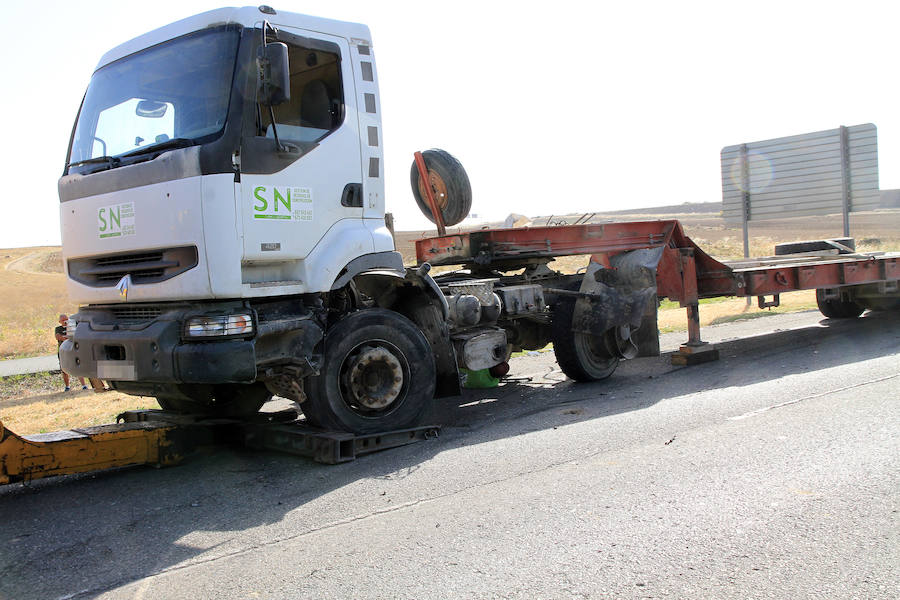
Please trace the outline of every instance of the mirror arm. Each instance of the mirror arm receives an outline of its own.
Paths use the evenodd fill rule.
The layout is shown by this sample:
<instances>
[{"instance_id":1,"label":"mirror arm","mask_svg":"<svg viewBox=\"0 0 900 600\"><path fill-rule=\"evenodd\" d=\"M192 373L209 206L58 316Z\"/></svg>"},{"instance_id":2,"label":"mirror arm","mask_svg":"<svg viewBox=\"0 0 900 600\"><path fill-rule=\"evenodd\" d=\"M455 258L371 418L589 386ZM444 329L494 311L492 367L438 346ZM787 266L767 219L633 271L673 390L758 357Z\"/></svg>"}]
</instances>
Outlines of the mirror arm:
<instances>
[{"instance_id":1,"label":"mirror arm","mask_svg":"<svg viewBox=\"0 0 900 600\"><path fill-rule=\"evenodd\" d=\"M280 153L291 153L292 148L281 143L277 131L277 127L273 108L272 104L267 102L268 110L270 118L270 122L272 127L276 145L276 150ZM264 20L261 32L262 38L262 53L265 57L265 49L267 45L267 31L271 30L277 39L278 30L267 21L269 20ZM266 89L266 94L268 97L268 89Z\"/></svg>"},{"instance_id":2,"label":"mirror arm","mask_svg":"<svg viewBox=\"0 0 900 600\"><path fill-rule=\"evenodd\" d=\"M289 152L286 146L282 145L278 136L276 123L275 121L274 110L271 104L268 105L270 120L273 131L273 135L275 139L276 147L279 152Z\"/></svg>"}]
</instances>

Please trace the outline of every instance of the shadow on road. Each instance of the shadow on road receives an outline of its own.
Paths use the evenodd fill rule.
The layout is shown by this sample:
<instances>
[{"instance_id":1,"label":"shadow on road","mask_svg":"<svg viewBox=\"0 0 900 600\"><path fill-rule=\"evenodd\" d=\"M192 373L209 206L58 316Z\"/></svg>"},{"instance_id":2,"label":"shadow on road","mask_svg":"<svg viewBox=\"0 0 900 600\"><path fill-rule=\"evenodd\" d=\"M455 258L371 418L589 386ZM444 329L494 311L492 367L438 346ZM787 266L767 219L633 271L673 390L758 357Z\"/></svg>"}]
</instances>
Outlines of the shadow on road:
<instances>
[{"instance_id":1,"label":"shadow on road","mask_svg":"<svg viewBox=\"0 0 900 600\"><path fill-rule=\"evenodd\" d=\"M342 505L356 493L371 494L371 488L360 485L364 480L402 479L442 452L646 408L675 396L748 385L790 375L884 356L900 349L900 314L873 313L854 321L822 321L819 325L718 344L722 360L694 367L671 367L666 356L625 362L610 380L593 384L574 384L556 370L551 355L525 358L513 364L513 380L496 389L467 392L462 398L437 402L433 420L443 425L441 438L365 457L340 466L323 466L295 457L232 448L200 453L178 468L157 470L142 468L85 476L66 477L0 488L0 598L90 597L167 570L183 568L186 562L202 562L226 554L274 540L288 540L366 512L372 497ZM215 532L200 543L196 532ZM443 483L435 481L432 488L436 494ZM290 527L281 524L290 512Z\"/></svg>"}]
</instances>

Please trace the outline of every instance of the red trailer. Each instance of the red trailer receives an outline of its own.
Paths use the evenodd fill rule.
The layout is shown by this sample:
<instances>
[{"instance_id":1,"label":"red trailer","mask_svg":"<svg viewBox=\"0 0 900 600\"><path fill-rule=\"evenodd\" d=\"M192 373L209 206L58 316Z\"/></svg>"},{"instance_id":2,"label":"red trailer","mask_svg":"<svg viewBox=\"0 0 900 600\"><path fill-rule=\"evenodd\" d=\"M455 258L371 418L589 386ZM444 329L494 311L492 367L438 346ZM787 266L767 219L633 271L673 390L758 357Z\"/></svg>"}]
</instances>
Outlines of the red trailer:
<instances>
[{"instance_id":1,"label":"red trailer","mask_svg":"<svg viewBox=\"0 0 900 600\"><path fill-rule=\"evenodd\" d=\"M716 359L716 352L700 340L698 299L725 296L757 296L759 308L778 306L781 293L815 288L819 307L826 318L856 318L866 309L891 309L900 307L900 253L857 253L845 244L831 241L807 242L792 245L790 254L725 262L714 259L688 238L678 220L638 221L515 229L488 229L421 239L416 242L417 260L434 266L461 265L475 275L490 276L525 268L521 281L534 280L528 273L543 264L547 281L546 264L558 256L588 254L596 270L615 269L615 257L638 250L654 251L658 257L655 266L656 296L677 301L687 309L688 340L672 360L685 363ZM544 287L549 294L562 291Z\"/></svg>"}]
</instances>

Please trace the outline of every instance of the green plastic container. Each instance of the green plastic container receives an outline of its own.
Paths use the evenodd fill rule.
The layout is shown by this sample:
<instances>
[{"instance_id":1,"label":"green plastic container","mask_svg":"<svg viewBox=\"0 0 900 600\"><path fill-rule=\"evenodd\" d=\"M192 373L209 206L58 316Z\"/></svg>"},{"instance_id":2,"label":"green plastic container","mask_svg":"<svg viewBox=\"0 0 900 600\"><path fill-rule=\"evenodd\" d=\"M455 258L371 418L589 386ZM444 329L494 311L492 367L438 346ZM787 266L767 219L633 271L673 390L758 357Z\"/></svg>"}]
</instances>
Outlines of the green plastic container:
<instances>
[{"instance_id":1,"label":"green plastic container","mask_svg":"<svg viewBox=\"0 0 900 600\"><path fill-rule=\"evenodd\" d=\"M499 383L499 379L490 375L489 369L485 369L474 371L466 369L459 369L462 376L462 384L464 388L473 389L485 389L497 387Z\"/></svg>"}]
</instances>

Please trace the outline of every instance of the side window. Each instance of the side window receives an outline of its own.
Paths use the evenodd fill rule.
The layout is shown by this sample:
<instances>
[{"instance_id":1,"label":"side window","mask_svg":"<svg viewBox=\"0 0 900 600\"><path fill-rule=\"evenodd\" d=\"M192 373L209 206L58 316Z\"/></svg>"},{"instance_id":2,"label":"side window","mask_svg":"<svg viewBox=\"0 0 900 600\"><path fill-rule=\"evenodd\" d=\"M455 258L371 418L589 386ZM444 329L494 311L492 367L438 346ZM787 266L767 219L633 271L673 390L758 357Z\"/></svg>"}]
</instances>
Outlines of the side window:
<instances>
[{"instance_id":1,"label":"side window","mask_svg":"<svg viewBox=\"0 0 900 600\"><path fill-rule=\"evenodd\" d=\"M290 100L273 108L279 139L303 142L314 142L320 140L339 127L343 119L343 93L339 54L321 49L307 48L289 44L290 82ZM260 135L274 138L268 106L258 105Z\"/></svg>"}]
</instances>

